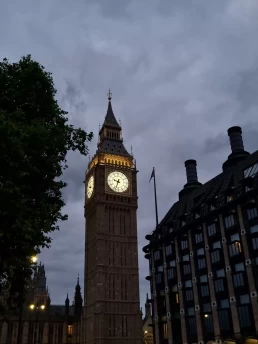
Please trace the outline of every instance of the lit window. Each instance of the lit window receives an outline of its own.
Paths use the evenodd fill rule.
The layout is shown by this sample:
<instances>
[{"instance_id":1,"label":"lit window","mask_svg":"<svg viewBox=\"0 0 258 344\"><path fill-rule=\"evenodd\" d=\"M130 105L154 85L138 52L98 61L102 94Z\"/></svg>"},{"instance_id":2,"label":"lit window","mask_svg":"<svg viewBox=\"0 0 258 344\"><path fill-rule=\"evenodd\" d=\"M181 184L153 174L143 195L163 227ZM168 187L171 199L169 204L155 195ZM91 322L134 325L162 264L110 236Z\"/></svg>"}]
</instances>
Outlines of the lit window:
<instances>
[{"instance_id":1,"label":"lit window","mask_svg":"<svg viewBox=\"0 0 258 344\"><path fill-rule=\"evenodd\" d=\"M241 246L240 242L236 242L230 245L229 246L229 254L231 257L239 254L242 252Z\"/></svg>"},{"instance_id":2,"label":"lit window","mask_svg":"<svg viewBox=\"0 0 258 344\"><path fill-rule=\"evenodd\" d=\"M176 296L176 302L178 305L179 301L179 296L177 292L175 296Z\"/></svg>"},{"instance_id":3,"label":"lit window","mask_svg":"<svg viewBox=\"0 0 258 344\"><path fill-rule=\"evenodd\" d=\"M258 172L258 163L255 164L248 168L244 170L244 176L245 178L250 177L254 177Z\"/></svg>"},{"instance_id":4,"label":"lit window","mask_svg":"<svg viewBox=\"0 0 258 344\"><path fill-rule=\"evenodd\" d=\"M68 325L68 336L72 336L73 330L73 326L72 325Z\"/></svg>"}]
</instances>

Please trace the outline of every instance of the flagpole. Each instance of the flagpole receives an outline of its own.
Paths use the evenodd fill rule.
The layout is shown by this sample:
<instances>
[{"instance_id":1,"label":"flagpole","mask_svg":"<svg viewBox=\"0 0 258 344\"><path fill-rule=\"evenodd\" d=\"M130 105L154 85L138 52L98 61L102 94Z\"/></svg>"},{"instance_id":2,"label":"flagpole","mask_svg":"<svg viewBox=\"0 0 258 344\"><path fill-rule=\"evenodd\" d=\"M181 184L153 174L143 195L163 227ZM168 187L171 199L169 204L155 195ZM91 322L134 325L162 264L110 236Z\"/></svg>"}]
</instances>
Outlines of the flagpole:
<instances>
[{"instance_id":1,"label":"flagpole","mask_svg":"<svg viewBox=\"0 0 258 344\"><path fill-rule=\"evenodd\" d=\"M155 202L155 206L156 222L156 230L158 226L158 212L157 201L156 186L155 170L154 166L153 168L154 174L154 188Z\"/></svg>"}]
</instances>

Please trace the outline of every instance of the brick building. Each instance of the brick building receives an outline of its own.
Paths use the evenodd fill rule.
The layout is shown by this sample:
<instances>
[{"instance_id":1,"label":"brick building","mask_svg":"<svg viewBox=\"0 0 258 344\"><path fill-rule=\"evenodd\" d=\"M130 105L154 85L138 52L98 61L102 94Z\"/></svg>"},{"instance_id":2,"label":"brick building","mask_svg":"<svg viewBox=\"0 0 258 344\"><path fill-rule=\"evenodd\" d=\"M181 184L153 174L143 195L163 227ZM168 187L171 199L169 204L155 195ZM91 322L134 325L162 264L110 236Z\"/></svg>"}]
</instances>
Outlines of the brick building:
<instances>
[{"instance_id":1,"label":"brick building","mask_svg":"<svg viewBox=\"0 0 258 344\"><path fill-rule=\"evenodd\" d=\"M155 230L145 238L150 242L143 249L145 256L149 261L150 272L146 279L150 281L153 318L153 325L154 339L156 344L167 343L171 344L192 343L202 344L211 341L219 344L226 341L239 342L257 343L258 321L257 282L258 254L258 150L252 154L245 152L240 127L233 127L228 130L232 152L223 165L223 172L202 185L197 179L196 160L189 160L185 162L187 179L187 183L179 193L179 199L171 208Z\"/></svg>"}]
</instances>

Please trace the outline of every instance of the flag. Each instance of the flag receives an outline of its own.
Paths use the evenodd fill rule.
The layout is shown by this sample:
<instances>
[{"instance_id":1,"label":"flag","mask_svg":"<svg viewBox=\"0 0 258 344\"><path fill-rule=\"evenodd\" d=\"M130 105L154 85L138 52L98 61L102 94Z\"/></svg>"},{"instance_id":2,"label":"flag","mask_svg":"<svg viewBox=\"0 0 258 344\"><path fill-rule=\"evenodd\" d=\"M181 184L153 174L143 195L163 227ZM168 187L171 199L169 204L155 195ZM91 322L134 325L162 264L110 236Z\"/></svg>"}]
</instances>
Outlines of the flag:
<instances>
[{"instance_id":1,"label":"flag","mask_svg":"<svg viewBox=\"0 0 258 344\"><path fill-rule=\"evenodd\" d=\"M155 171L153 166L153 172L152 170L151 176L149 181L149 183L154 176L155 176Z\"/></svg>"}]
</instances>

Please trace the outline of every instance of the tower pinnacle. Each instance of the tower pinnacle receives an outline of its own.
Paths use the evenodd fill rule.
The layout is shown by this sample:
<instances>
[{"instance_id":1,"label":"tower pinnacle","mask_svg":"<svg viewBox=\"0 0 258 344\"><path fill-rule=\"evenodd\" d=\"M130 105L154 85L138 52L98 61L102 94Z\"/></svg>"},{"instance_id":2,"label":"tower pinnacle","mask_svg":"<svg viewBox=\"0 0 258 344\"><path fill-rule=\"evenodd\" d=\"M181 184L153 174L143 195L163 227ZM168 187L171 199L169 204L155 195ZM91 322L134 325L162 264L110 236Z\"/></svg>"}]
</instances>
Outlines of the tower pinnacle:
<instances>
[{"instance_id":1,"label":"tower pinnacle","mask_svg":"<svg viewBox=\"0 0 258 344\"><path fill-rule=\"evenodd\" d=\"M110 102L112 98L112 94L109 88L109 91L107 95L108 95L108 99Z\"/></svg>"}]
</instances>

